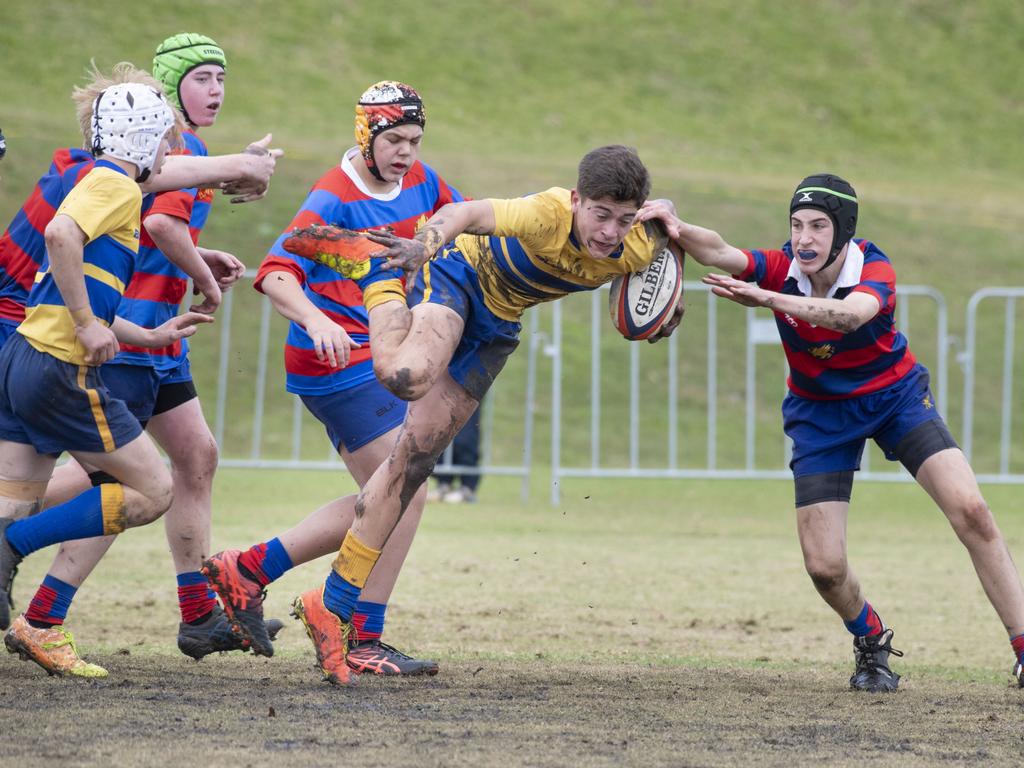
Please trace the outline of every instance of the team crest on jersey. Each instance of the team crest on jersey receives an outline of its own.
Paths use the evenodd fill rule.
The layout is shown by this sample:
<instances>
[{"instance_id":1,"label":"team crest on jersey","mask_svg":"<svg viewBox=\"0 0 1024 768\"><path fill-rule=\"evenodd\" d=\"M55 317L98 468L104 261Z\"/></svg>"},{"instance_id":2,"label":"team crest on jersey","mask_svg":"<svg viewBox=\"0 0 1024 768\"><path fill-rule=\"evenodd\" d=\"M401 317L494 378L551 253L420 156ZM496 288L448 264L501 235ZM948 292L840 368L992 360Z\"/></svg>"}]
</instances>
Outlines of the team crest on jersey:
<instances>
[{"instance_id":1,"label":"team crest on jersey","mask_svg":"<svg viewBox=\"0 0 1024 768\"><path fill-rule=\"evenodd\" d=\"M212 203L213 197L213 188L202 188L197 191L196 198L196 202L205 203Z\"/></svg>"},{"instance_id":2,"label":"team crest on jersey","mask_svg":"<svg viewBox=\"0 0 1024 768\"><path fill-rule=\"evenodd\" d=\"M922 403L923 407L929 410L935 407L930 393L923 398Z\"/></svg>"},{"instance_id":3,"label":"team crest on jersey","mask_svg":"<svg viewBox=\"0 0 1024 768\"><path fill-rule=\"evenodd\" d=\"M817 359L822 360L830 359L835 354L835 347L831 344L823 344L818 346L809 348L808 352Z\"/></svg>"}]
</instances>

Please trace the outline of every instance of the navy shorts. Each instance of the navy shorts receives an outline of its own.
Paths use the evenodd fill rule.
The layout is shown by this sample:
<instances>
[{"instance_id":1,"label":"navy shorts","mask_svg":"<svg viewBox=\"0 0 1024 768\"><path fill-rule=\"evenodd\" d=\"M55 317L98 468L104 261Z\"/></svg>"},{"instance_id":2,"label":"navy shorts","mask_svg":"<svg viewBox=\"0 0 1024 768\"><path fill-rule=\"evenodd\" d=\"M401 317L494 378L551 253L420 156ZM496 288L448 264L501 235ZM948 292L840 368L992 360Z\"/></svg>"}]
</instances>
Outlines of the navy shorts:
<instances>
[{"instance_id":1,"label":"navy shorts","mask_svg":"<svg viewBox=\"0 0 1024 768\"><path fill-rule=\"evenodd\" d=\"M31 346L25 338L16 332L0 350L0 438L32 446L41 454L58 455L64 451L110 452L134 440L141 434L142 428L123 401L112 396L102 381L99 368L64 362Z\"/></svg>"},{"instance_id":2,"label":"navy shorts","mask_svg":"<svg viewBox=\"0 0 1024 768\"><path fill-rule=\"evenodd\" d=\"M914 428L930 420L941 419L929 387L929 373L919 363L894 385L874 393L844 400L815 400L788 394L782 405L784 430L793 441L793 452L790 466L795 477L830 472L858 470L866 439L874 439L891 462L899 459L895 452L902 439Z\"/></svg>"},{"instance_id":3,"label":"navy shorts","mask_svg":"<svg viewBox=\"0 0 1024 768\"><path fill-rule=\"evenodd\" d=\"M448 307L459 314L465 325L462 337L448 366L449 374L475 399L480 402L509 357L517 349L521 323L500 319L486 306L476 270L459 250L448 245L438 256L425 264L418 273L413 287L407 296L410 308L422 303L433 303Z\"/></svg>"},{"instance_id":4,"label":"navy shorts","mask_svg":"<svg viewBox=\"0 0 1024 768\"><path fill-rule=\"evenodd\" d=\"M152 417L170 410L196 397L197 393L191 377L189 361L186 357L180 366L161 372L149 366L110 362L101 367L103 380L111 394L125 402L144 427Z\"/></svg>"},{"instance_id":5,"label":"navy shorts","mask_svg":"<svg viewBox=\"0 0 1024 768\"><path fill-rule=\"evenodd\" d=\"M4 345L8 339L16 333L17 325L11 322L0 320L0 348Z\"/></svg>"},{"instance_id":6,"label":"navy shorts","mask_svg":"<svg viewBox=\"0 0 1024 768\"><path fill-rule=\"evenodd\" d=\"M339 451L342 445L350 454L384 434L401 425L404 420L408 404L383 387L375 378L353 387L324 395L300 395L303 404L324 426L333 446Z\"/></svg>"}]
</instances>

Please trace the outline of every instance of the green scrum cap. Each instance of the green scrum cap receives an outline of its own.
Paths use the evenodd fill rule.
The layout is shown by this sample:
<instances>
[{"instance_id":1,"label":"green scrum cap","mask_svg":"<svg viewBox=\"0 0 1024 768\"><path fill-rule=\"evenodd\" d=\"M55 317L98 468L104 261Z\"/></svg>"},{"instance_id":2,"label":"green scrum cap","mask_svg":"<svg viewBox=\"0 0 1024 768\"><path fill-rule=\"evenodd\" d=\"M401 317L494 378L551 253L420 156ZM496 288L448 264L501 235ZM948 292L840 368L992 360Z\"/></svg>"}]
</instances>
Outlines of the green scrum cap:
<instances>
[{"instance_id":1,"label":"green scrum cap","mask_svg":"<svg viewBox=\"0 0 1024 768\"><path fill-rule=\"evenodd\" d=\"M181 102L179 89L182 79L193 69L204 64L215 64L226 69L226 58L223 50L215 41L206 36L194 33L179 33L168 38L159 45L153 60L153 75L162 85L169 100L181 110L187 120L192 123Z\"/></svg>"}]
</instances>

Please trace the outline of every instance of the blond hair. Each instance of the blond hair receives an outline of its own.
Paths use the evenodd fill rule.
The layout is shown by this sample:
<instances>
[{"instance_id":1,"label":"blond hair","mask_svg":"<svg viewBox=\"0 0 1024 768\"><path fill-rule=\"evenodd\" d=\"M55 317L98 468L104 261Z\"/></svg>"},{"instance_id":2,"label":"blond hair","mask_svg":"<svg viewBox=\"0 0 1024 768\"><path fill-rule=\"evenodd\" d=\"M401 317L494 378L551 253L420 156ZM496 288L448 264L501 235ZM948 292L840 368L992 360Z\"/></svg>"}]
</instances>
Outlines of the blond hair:
<instances>
[{"instance_id":1,"label":"blond hair","mask_svg":"<svg viewBox=\"0 0 1024 768\"><path fill-rule=\"evenodd\" d=\"M164 93L162 86L149 72L136 68L131 62L121 62L115 65L109 75L103 74L92 60L86 72L89 82L82 86L74 86L71 97L76 106L76 110L86 150L91 148L93 139L93 107L97 98L103 91L112 86L127 83L139 83L150 87L160 94ZM173 148L179 143L181 134L187 127L180 111L168 102L168 106L173 110L176 122L166 137Z\"/></svg>"}]
</instances>

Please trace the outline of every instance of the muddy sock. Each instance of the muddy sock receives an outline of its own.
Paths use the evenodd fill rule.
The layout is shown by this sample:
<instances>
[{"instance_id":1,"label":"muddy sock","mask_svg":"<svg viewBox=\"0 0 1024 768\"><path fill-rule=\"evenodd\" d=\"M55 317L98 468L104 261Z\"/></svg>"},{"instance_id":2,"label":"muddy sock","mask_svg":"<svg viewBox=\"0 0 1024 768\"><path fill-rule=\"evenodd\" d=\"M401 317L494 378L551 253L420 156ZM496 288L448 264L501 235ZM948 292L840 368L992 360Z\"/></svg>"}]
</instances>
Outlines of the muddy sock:
<instances>
[{"instance_id":1,"label":"muddy sock","mask_svg":"<svg viewBox=\"0 0 1024 768\"><path fill-rule=\"evenodd\" d=\"M266 586L280 577L294 566L290 557L278 537L265 543L256 545L239 555L239 565L252 575L254 579L262 586Z\"/></svg>"},{"instance_id":2,"label":"muddy sock","mask_svg":"<svg viewBox=\"0 0 1024 768\"><path fill-rule=\"evenodd\" d=\"M30 603L25 613L25 617L31 626L38 628L47 628L57 625L63 624L72 601L77 591L77 587L68 584L59 579L47 574Z\"/></svg>"},{"instance_id":3,"label":"muddy sock","mask_svg":"<svg viewBox=\"0 0 1024 768\"><path fill-rule=\"evenodd\" d=\"M1022 634L1014 637L1010 638L1010 642L1019 663L1024 664L1024 634Z\"/></svg>"},{"instance_id":4,"label":"muddy sock","mask_svg":"<svg viewBox=\"0 0 1024 768\"><path fill-rule=\"evenodd\" d=\"M857 637L872 636L883 632L883 625L880 618L868 602L865 601L864 607L858 617L851 621L843 621L846 627L850 633Z\"/></svg>"},{"instance_id":5,"label":"muddy sock","mask_svg":"<svg viewBox=\"0 0 1024 768\"><path fill-rule=\"evenodd\" d=\"M355 605L352 617L352 622L357 632L358 641L379 640L382 634L385 620L386 604L377 603L359 600Z\"/></svg>"},{"instance_id":6,"label":"muddy sock","mask_svg":"<svg viewBox=\"0 0 1024 768\"><path fill-rule=\"evenodd\" d=\"M198 624L205 620L213 610L216 604L216 599L205 576L198 571L181 573L177 575L178 595L179 605L182 621L189 624Z\"/></svg>"}]
</instances>

